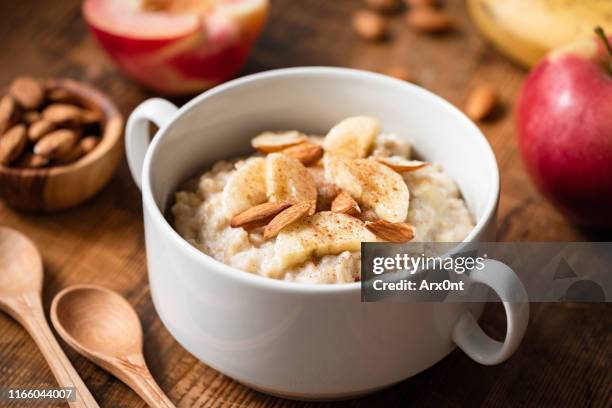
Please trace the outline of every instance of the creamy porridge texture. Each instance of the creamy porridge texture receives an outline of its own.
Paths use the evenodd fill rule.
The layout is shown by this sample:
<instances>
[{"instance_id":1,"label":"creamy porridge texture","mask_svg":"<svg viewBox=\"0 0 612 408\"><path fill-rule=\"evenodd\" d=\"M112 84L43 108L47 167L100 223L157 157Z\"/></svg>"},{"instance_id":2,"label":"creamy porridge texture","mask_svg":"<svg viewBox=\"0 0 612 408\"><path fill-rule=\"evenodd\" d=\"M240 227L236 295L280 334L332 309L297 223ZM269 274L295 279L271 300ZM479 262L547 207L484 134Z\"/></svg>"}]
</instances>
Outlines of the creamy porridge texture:
<instances>
[{"instance_id":1,"label":"creamy porridge texture","mask_svg":"<svg viewBox=\"0 0 612 408\"><path fill-rule=\"evenodd\" d=\"M440 165L411 160L411 145L393 134L380 133L378 120L368 117L352 117L338 124L324 137L306 136L296 131L262 134L251 142L258 152L250 158L219 162L198 178L187 182L176 195L176 202L172 209L175 230L196 248L224 263L242 270L272 278L311 283L337 283L354 282L360 279L360 243L375 241L405 242L410 240L429 242L461 242L474 227L473 220L454 181L446 174Z\"/></svg>"}]
</instances>

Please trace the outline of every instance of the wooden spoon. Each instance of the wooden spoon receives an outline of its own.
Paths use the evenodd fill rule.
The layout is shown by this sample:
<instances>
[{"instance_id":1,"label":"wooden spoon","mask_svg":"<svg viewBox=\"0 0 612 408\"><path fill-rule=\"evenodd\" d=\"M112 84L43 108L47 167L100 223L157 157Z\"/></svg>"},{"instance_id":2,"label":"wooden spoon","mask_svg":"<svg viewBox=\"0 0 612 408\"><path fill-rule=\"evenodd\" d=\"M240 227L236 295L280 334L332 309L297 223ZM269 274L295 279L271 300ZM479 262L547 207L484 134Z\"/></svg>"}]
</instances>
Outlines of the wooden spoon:
<instances>
[{"instance_id":1,"label":"wooden spoon","mask_svg":"<svg viewBox=\"0 0 612 408\"><path fill-rule=\"evenodd\" d=\"M142 353L143 341L142 329L137 314L128 302L120 295L106 288L90 285L77 285L65 289L56 295L51 305L51 320L56 330L63 339L79 353L117 377L131 388L152 407L175 407L156 383L148 369Z\"/></svg>"},{"instance_id":2,"label":"wooden spoon","mask_svg":"<svg viewBox=\"0 0 612 408\"><path fill-rule=\"evenodd\" d=\"M34 244L22 234L9 228L0 227L0 309L9 314L27 330L39 348L49 365L60 387L76 387L76 401L68 403L73 407L98 407L97 403L65 355L51 331L44 315L41 298L43 279L43 266L41 256Z\"/></svg>"}]
</instances>

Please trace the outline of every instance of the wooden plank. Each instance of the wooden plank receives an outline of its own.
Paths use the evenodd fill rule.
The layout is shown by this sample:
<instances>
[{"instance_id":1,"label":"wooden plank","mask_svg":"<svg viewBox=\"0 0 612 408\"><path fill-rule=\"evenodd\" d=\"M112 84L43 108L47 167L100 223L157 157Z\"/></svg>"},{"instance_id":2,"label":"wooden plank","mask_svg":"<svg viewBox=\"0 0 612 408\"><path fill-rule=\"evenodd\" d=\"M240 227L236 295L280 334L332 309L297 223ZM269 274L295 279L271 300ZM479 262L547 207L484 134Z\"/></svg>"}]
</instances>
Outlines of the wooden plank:
<instances>
[{"instance_id":1,"label":"wooden plank","mask_svg":"<svg viewBox=\"0 0 612 408\"><path fill-rule=\"evenodd\" d=\"M145 329L145 354L153 374L172 401L181 407L256 407L315 406L368 407L373 405L456 406L607 406L612 396L610 369L612 313L609 305L534 305L527 337L514 357L498 367L481 367L458 351L425 372L394 387L362 399L336 403L297 403L266 396L248 389L196 360L174 341L158 319L151 302L146 276L140 197L124 162L109 187L90 203L72 211L49 215L20 214L0 204L0 223L27 233L42 250L46 269L44 300L47 311L52 296L68 284L93 283L107 286L126 296L136 308ZM480 38L465 13L462 1L447 1L449 10L458 21L459 29L447 35L430 37L412 33L399 15L392 20L392 40L382 44L367 44L354 37L349 25L350 16L360 3L348 0L313 0L307 1L273 0L270 22L243 73L297 65L334 65L381 71L393 65L406 66L422 85L461 107L471 87L485 81L495 83L504 101L503 113L494 121L481 125L494 149L502 172L502 194L499 217L499 239L514 241L609 239L610 235L573 228L532 188L521 165L516 146L512 109L525 72L504 59ZM80 17L80 0L56 1L51 8L36 0L0 1L3 64L0 68L0 87L23 72L38 76L64 76L87 80L108 91L126 115L142 100L153 95L119 74L92 39ZM5 387L55 385L43 359L23 330L7 316L0 314L0 384ZM63 347L102 407L141 407L145 405L123 385L67 348ZM498 338L504 333L502 308L492 305L482 321L487 331ZM187 98L173 100L180 105Z\"/></svg>"}]
</instances>

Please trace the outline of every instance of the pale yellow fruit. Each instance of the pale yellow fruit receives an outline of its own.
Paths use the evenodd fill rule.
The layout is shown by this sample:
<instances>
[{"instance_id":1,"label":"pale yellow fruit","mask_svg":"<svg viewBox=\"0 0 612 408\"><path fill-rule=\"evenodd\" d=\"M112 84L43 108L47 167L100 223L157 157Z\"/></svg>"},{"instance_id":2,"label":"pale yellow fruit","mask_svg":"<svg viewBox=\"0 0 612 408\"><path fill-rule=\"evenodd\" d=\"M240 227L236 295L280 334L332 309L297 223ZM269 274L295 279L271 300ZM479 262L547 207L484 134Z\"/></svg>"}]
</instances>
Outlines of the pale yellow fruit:
<instances>
[{"instance_id":1,"label":"pale yellow fruit","mask_svg":"<svg viewBox=\"0 0 612 408\"><path fill-rule=\"evenodd\" d=\"M267 191L267 196L271 202L282 202L299 203L305 201L311 201L316 202L317 196L317 190L315 182L312 176L306 167L298 160L281 153L272 153L267 156L266 161L266 170L265 175Z\"/></svg>"},{"instance_id":2,"label":"pale yellow fruit","mask_svg":"<svg viewBox=\"0 0 612 408\"><path fill-rule=\"evenodd\" d=\"M345 251L355 252L360 250L361 242L375 242L379 239L366 228L362 221L349 215L324 211L303 219L285 228L279 233L275 245L275 259L278 270L283 270L303 263L312 258L338 254Z\"/></svg>"},{"instance_id":3,"label":"pale yellow fruit","mask_svg":"<svg viewBox=\"0 0 612 408\"><path fill-rule=\"evenodd\" d=\"M255 158L249 160L236 170L234 174L230 176L226 185L222 193L222 201L224 212L228 217L232 217L256 205L264 203L267 199L265 174L266 162L265 158Z\"/></svg>"},{"instance_id":4,"label":"pale yellow fruit","mask_svg":"<svg viewBox=\"0 0 612 408\"><path fill-rule=\"evenodd\" d=\"M467 4L472 18L484 36L505 54L522 65L529 67L534 65L551 50L579 39L593 37L596 25L602 26L608 33L612 33L612 0L468 0Z\"/></svg>"},{"instance_id":5,"label":"pale yellow fruit","mask_svg":"<svg viewBox=\"0 0 612 408\"><path fill-rule=\"evenodd\" d=\"M342 158L353 159L364 158L368 156L380 131L380 122L375 118L364 116L358 116L345 119L331 129L325 138L324 143L325 152Z\"/></svg>"},{"instance_id":6,"label":"pale yellow fruit","mask_svg":"<svg viewBox=\"0 0 612 408\"><path fill-rule=\"evenodd\" d=\"M326 178L351 195L357 202L365 207L374 211L378 217L390 222L404 222L407 217L410 197L408 187L400 174L383 164L371 159L361 159L351 160L341 159L328 155L324 161Z\"/></svg>"}]
</instances>

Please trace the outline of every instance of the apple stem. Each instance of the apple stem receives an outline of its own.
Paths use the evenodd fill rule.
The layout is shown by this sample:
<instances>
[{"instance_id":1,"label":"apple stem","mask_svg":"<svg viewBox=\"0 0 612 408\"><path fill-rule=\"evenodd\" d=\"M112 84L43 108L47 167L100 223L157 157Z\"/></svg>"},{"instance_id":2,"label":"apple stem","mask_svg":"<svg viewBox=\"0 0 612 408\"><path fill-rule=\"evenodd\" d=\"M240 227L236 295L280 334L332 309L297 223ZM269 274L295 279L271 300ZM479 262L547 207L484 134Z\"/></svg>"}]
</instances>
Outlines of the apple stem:
<instances>
[{"instance_id":1,"label":"apple stem","mask_svg":"<svg viewBox=\"0 0 612 408\"><path fill-rule=\"evenodd\" d=\"M595 28L595 33L600 37L604 44L604 45L608 52L610 57L609 60L609 68L612 73L612 46L609 41L605 33L603 27L599 26Z\"/></svg>"}]
</instances>

